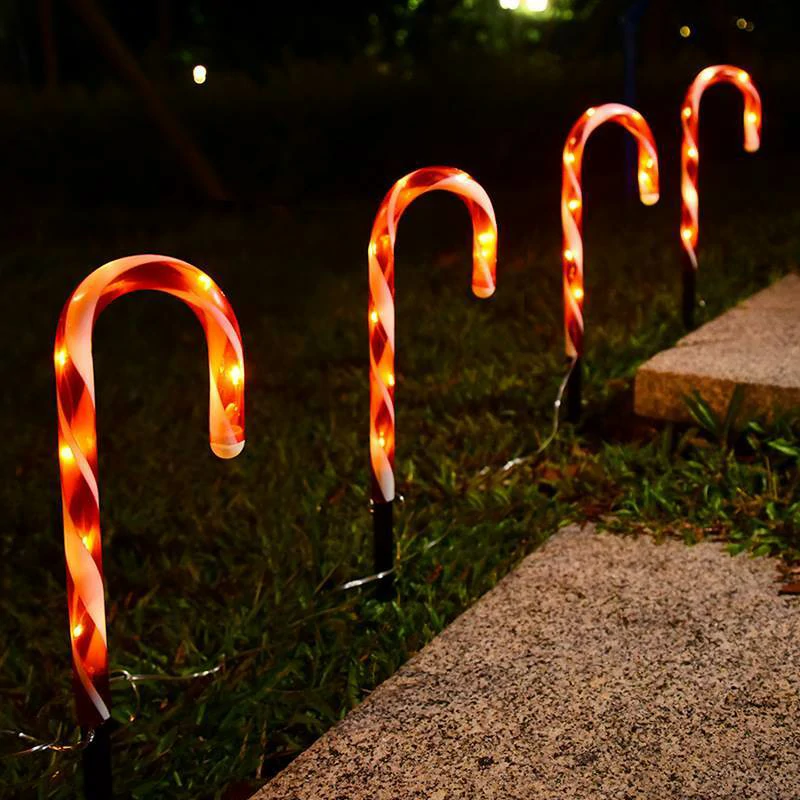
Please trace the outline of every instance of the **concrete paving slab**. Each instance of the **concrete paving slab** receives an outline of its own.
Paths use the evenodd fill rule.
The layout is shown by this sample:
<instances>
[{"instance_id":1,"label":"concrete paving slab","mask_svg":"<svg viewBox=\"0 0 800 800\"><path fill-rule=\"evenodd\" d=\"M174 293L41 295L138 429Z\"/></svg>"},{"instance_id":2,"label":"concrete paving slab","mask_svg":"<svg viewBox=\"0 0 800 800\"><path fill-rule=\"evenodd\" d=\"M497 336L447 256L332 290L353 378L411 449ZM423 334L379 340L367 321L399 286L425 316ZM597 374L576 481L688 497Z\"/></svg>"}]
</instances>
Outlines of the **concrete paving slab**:
<instances>
[{"instance_id":1,"label":"concrete paving slab","mask_svg":"<svg viewBox=\"0 0 800 800\"><path fill-rule=\"evenodd\" d=\"M728 556L718 544L653 543L648 537L628 538L570 526L558 534L505 579L256 795L257 800L577 800L584 798L717 800L797 800L800 790L800 599L778 595L774 561Z\"/></svg>"},{"instance_id":2,"label":"concrete paving slab","mask_svg":"<svg viewBox=\"0 0 800 800\"><path fill-rule=\"evenodd\" d=\"M772 416L776 413L800 413L800 276L791 274L680 340L675 347L659 353L640 367L635 379L635 412L641 416L677 421L691 421L684 398L696 389L718 414L724 415L736 385L744 388L743 414Z\"/></svg>"}]
</instances>

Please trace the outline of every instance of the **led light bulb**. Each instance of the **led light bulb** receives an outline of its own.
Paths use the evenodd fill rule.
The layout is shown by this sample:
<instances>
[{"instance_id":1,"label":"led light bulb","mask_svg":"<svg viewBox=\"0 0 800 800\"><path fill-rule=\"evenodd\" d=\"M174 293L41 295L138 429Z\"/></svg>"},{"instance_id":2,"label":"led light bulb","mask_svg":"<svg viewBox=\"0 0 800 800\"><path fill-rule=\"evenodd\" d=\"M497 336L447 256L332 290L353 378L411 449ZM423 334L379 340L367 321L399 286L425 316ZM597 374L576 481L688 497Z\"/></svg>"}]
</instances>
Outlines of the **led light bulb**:
<instances>
[{"instance_id":1,"label":"led light bulb","mask_svg":"<svg viewBox=\"0 0 800 800\"><path fill-rule=\"evenodd\" d=\"M228 375L233 386L238 386L241 382L243 375L243 371L240 365L236 364L230 368Z\"/></svg>"}]
</instances>

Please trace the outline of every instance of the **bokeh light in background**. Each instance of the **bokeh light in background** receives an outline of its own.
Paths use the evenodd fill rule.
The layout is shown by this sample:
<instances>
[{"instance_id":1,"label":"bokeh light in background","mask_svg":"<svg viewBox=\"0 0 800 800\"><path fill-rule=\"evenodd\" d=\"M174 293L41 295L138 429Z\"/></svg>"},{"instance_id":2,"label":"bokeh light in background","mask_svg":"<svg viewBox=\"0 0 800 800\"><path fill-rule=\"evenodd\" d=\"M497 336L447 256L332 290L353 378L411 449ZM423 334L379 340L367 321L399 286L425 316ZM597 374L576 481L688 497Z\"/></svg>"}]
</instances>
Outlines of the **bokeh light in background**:
<instances>
[{"instance_id":1,"label":"bokeh light in background","mask_svg":"<svg viewBox=\"0 0 800 800\"><path fill-rule=\"evenodd\" d=\"M201 85L205 83L207 78L207 69L203 64L199 64L194 67L192 72L194 83L198 85Z\"/></svg>"},{"instance_id":2,"label":"bokeh light in background","mask_svg":"<svg viewBox=\"0 0 800 800\"><path fill-rule=\"evenodd\" d=\"M510 10L514 11L519 10L535 13L540 13L548 10L549 0L498 0L500 7L505 10Z\"/></svg>"}]
</instances>

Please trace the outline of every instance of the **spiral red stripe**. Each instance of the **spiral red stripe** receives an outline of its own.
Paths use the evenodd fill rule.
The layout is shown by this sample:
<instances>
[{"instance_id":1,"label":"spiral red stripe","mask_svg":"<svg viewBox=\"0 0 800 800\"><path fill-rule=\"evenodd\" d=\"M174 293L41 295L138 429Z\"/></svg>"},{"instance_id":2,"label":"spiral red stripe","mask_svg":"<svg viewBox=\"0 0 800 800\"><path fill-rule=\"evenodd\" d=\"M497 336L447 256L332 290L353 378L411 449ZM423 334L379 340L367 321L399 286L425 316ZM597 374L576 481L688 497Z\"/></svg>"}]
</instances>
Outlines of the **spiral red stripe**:
<instances>
[{"instance_id":1,"label":"spiral red stripe","mask_svg":"<svg viewBox=\"0 0 800 800\"><path fill-rule=\"evenodd\" d=\"M591 133L604 122L617 122L636 138L638 146L638 179L640 198L644 204L651 205L657 202L659 195L658 157L652 132L641 114L628 106L612 103L587 110L574 125L567 139L563 153L561 210L563 241L562 259L563 269L563 288L566 352L573 359L583 354L584 319L583 310L585 297L584 282L584 253L582 235L583 201L581 183L581 171L584 147Z\"/></svg>"},{"instance_id":2,"label":"spiral red stripe","mask_svg":"<svg viewBox=\"0 0 800 800\"><path fill-rule=\"evenodd\" d=\"M762 119L762 109L760 96L748 73L740 68L729 65L718 65L705 68L696 77L688 89L682 108L681 117L683 136L681 162L681 189L682 205L680 238L687 257L692 267L697 270L697 246L699 235L699 208L698 185L699 161L699 116L700 104L703 94L708 87L718 83L730 83L737 87L744 97L744 149L748 152L759 150Z\"/></svg>"},{"instance_id":3,"label":"spiral red stripe","mask_svg":"<svg viewBox=\"0 0 800 800\"><path fill-rule=\"evenodd\" d=\"M207 338L210 382L210 439L213 452L223 458L235 457L244 447L244 367L241 337L233 308L211 278L190 264L163 256L146 255L125 258L110 262L89 275L68 299L60 318L55 341L55 359L58 423L58 440L62 496L64 539L67 573L67 593L77 710L80 725L92 729L110 716L110 700L100 526L92 336L93 326L101 310L120 295L139 290L157 290L176 296L191 308L202 324Z\"/></svg>"},{"instance_id":4,"label":"spiral red stripe","mask_svg":"<svg viewBox=\"0 0 800 800\"><path fill-rule=\"evenodd\" d=\"M375 502L388 502L394 499L395 414L394 405L395 372L394 249L398 221L409 204L422 194L437 190L449 191L461 197L469 210L473 227L473 261L472 288L475 295L482 298L490 297L495 289L497 241L497 226L491 201L481 186L467 174L457 169L446 167L431 167L418 170L397 181L382 202L373 226L368 251L369 277L370 399L370 458L372 477L372 497Z\"/></svg>"}]
</instances>

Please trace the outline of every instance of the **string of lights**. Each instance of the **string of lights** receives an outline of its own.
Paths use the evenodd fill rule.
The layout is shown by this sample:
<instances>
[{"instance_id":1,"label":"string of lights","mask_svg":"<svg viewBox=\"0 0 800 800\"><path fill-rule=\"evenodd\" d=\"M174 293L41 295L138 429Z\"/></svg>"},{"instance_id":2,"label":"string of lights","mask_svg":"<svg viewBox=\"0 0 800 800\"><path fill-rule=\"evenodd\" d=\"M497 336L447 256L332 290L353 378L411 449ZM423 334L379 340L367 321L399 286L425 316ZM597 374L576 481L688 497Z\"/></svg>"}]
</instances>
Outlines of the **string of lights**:
<instances>
[{"instance_id":1,"label":"string of lights","mask_svg":"<svg viewBox=\"0 0 800 800\"><path fill-rule=\"evenodd\" d=\"M551 429L549 434L533 454L508 460L500 469L500 474L505 474L519 466L532 461L544 452L557 437L560 427L560 412L565 391L576 363L573 359L570 364L559 385L553 405L553 415ZM391 569L373 573L365 576L349 580L337 587L339 591L345 591L362 588L383 580L395 574L401 564L411 560L420 553L411 556L401 560ZM484 478L494 471L490 466L484 466L478 474L478 478ZM447 537L443 536L425 545L425 551L431 549ZM402 501L402 495L397 497Z\"/></svg>"},{"instance_id":2,"label":"string of lights","mask_svg":"<svg viewBox=\"0 0 800 800\"><path fill-rule=\"evenodd\" d=\"M69 739L46 741L19 730L1 729L0 735L26 742L29 747L3 755L3 758L19 757L44 752L66 753L83 751L93 743L97 734L97 728L90 728L78 733L78 741L73 743ZM132 723L137 719L141 706L141 699L138 687L140 683L163 682L185 682L197 680L215 675L223 671L231 659L223 659L214 667L180 675L152 674L135 674L125 668L112 672L109 677L109 685L125 681L130 685L135 697L135 709L129 716L128 723ZM244 657L245 653L237 654L238 658Z\"/></svg>"},{"instance_id":3,"label":"string of lights","mask_svg":"<svg viewBox=\"0 0 800 800\"><path fill-rule=\"evenodd\" d=\"M7 737L26 743L27 747L4 755L3 758L21 757L44 752L66 753L73 752L79 752L91 745L95 738L95 730L91 729L74 744L67 741L49 741L43 740L18 730L1 729L0 734Z\"/></svg>"}]
</instances>

